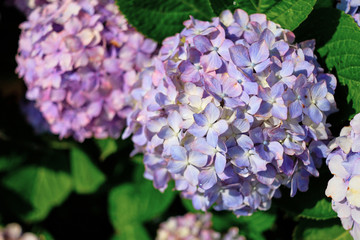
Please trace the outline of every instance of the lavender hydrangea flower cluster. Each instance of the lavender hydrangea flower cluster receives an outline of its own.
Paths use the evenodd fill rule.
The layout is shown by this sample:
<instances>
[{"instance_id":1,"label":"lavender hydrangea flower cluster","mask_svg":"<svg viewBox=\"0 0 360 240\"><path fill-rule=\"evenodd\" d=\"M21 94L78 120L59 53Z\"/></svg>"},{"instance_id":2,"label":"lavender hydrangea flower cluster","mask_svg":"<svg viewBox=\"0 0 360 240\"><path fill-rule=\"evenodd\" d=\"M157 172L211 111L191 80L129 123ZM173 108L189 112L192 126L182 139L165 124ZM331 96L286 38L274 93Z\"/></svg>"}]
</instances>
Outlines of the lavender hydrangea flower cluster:
<instances>
[{"instance_id":1,"label":"lavender hydrangea flower cluster","mask_svg":"<svg viewBox=\"0 0 360 240\"><path fill-rule=\"evenodd\" d=\"M21 24L22 33L20 39L17 59L18 65L17 72L25 80L28 90L26 95L27 99L36 101L36 107L38 107L49 124L52 132L60 135L60 138L72 136L79 141L92 137L101 138L111 137L118 138L125 123L125 119L130 109L130 103L129 93L137 79L138 72L150 62L151 56L156 48L156 43L149 39L145 39L142 35L129 26L126 20L119 12L116 5L111 0L105 1L95 0L91 1L85 0L74 1L65 0L47 4L34 10L30 15L27 22Z\"/></svg>"},{"instance_id":2,"label":"lavender hydrangea flower cluster","mask_svg":"<svg viewBox=\"0 0 360 240\"><path fill-rule=\"evenodd\" d=\"M156 240L190 240L194 239L205 240L245 240L245 237L238 235L239 230L235 227L230 228L228 232L222 238L220 233L214 231L211 227L212 226L211 219L211 214L207 213L202 215L198 214L189 213L183 216L173 217L169 218L166 222L161 223L160 227L157 232Z\"/></svg>"},{"instance_id":3,"label":"lavender hydrangea flower cluster","mask_svg":"<svg viewBox=\"0 0 360 240\"><path fill-rule=\"evenodd\" d=\"M326 153L327 147L323 141L328 139L329 133L326 117L336 109L333 96L336 85L336 78L330 74L324 74L314 55L314 41L308 41L295 45L293 33L266 19L265 14L249 14L239 9L233 14L229 11L225 11L211 22L200 21L192 18L184 22L185 28L181 33L163 40L163 45L152 67L147 69L140 74L141 84L131 92L137 104L132 114L128 118L128 126L123 137L133 134L132 139L135 144L135 152L144 153L145 177L153 181L155 187L161 190L166 189L169 180L174 178L177 190L182 191L183 197L191 199L195 208L205 210L216 202L215 210L232 210L238 215L249 215L257 209L266 210L270 207L272 197L281 193L277 191L281 184L291 188L291 196L295 195L298 190L307 192L310 175L319 176L317 169Z\"/></svg>"},{"instance_id":4,"label":"lavender hydrangea flower cluster","mask_svg":"<svg viewBox=\"0 0 360 240\"><path fill-rule=\"evenodd\" d=\"M338 216L341 220L343 226L346 230L350 230L351 235L356 239L360 239L360 114L357 114L350 123L350 126L343 128L339 137L333 140L329 145L329 147L332 151L327 158L327 164L331 172L334 176L329 180L325 195L332 198L332 207L335 212L337 212Z\"/></svg>"},{"instance_id":5,"label":"lavender hydrangea flower cluster","mask_svg":"<svg viewBox=\"0 0 360 240\"><path fill-rule=\"evenodd\" d=\"M356 22L359 26L360 28L360 0L342 0L335 6L339 9L352 16Z\"/></svg>"},{"instance_id":6,"label":"lavender hydrangea flower cluster","mask_svg":"<svg viewBox=\"0 0 360 240\"><path fill-rule=\"evenodd\" d=\"M3 240L38 240L38 238L35 234L31 233L28 232L23 234L22 231L22 229L20 225L16 223L11 223L7 225L6 225L4 229L0 229L0 239Z\"/></svg>"}]
</instances>

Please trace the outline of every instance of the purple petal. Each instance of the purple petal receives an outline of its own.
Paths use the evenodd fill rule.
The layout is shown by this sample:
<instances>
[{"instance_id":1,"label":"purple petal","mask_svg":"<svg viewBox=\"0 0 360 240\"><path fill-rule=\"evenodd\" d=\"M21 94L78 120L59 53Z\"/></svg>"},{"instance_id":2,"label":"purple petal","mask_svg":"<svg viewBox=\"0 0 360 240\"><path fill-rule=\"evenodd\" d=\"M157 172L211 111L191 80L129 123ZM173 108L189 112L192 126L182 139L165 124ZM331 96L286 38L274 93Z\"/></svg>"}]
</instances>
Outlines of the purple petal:
<instances>
[{"instance_id":1,"label":"purple petal","mask_svg":"<svg viewBox=\"0 0 360 240\"><path fill-rule=\"evenodd\" d=\"M201 57L201 63L204 65L207 72L213 71L219 69L222 65L223 64L221 59L217 52L215 51L211 51L210 53Z\"/></svg>"},{"instance_id":2,"label":"purple petal","mask_svg":"<svg viewBox=\"0 0 360 240\"><path fill-rule=\"evenodd\" d=\"M250 124L248 120L246 119L236 119L232 124L236 129L238 131L242 133L248 132L250 129Z\"/></svg>"},{"instance_id":3,"label":"purple petal","mask_svg":"<svg viewBox=\"0 0 360 240\"><path fill-rule=\"evenodd\" d=\"M224 170L226 165L226 160L225 156L220 153L218 153L216 154L215 165L215 169L217 174L219 174L223 173Z\"/></svg>"},{"instance_id":4,"label":"purple petal","mask_svg":"<svg viewBox=\"0 0 360 240\"><path fill-rule=\"evenodd\" d=\"M201 76L198 70L190 61L186 60L187 61L182 61L180 65L179 64L179 69L182 74L181 75L181 80L185 82L197 82L200 80Z\"/></svg>"},{"instance_id":5,"label":"purple petal","mask_svg":"<svg viewBox=\"0 0 360 240\"><path fill-rule=\"evenodd\" d=\"M198 167L202 167L206 165L208 160L208 156L196 151L191 151L189 154L189 156L188 161L193 165Z\"/></svg>"},{"instance_id":6,"label":"purple petal","mask_svg":"<svg viewBox=\"0 0 360 240\"><path fill-rule=\"evenodd\" d=\"M256 65L255 64L254 70L258 73L263 71L271 64L271 60L269 58L264 61Z\"/></svg>"},{"instance_id":7,"label":"purple petal","mask_svg":"<svg viewBox=\"0 0 360 240\"><path fill-rule=\"evenodd\" d=\"M203 170L200 172L199 177L199 185L202 189L206 190L212 187L216 184L217 180L217 176L214 168L208 168L210 169Z\"/></svg>"},{"instance_id":8,"label":"purple petal","mask_svg":"<svg viewBox=\"0 0 360 240\"><path fill-rule=\"evenodd\" d=\"M313 104L311 104L308 108L307 110L308 114L312 121L316 123L317 124L318 124L322 121L323 117L323 115L321 111Z\"/></svg>"},{"instance_id":9,"label":"purple petal","mask_svg":"<svg viewBox=\"0 0 360 240\"><path fill-rule=\"evenodd\" d=\"M287 107L283 104L274 104L272 110L272 114L273 116L282 120L286 120L287 118Z\"/></svg>"},{"instance_id":10,"label":"purple petal","mask_svg":"<svg viewBox=\"0 0 360 240\"><path fill-rule=\"evenodd\" d=\"M200 35L199 35L195 37L194 38L194 44L197 50L198 50L202 53L204 53L208 52L212 50L213 46L208 38L204 36Z\"/></svg>"},{"instance_id":11,"label":"purple petal","mask_svg":"<svg viewBox=\"0 0 360 240\"><path fill-rule=\"evenodd\" d=\"M204 115L205 115L208 121L208 123L213 123L218 120L218 119L220 116L220 110L216 107L214 103L210 102L206 107L204 111Z\"/></svg>"},{"instance_id":12,"label":"purple petal","mask_svg":"<svg viewBox=\"0 0 360 240\"><path fill-rule=\"evenodd\" d=\"M210 41L213 46L219 48L221 46L225 39L225 32L223 28L217 28L217 30L210 33Z\"/></svg>"},{"instance_id":13,"label":"purple petal","mask_svg":"<svg viewBox=\"0 0 360 240\"><path fill-rule=\"evenodd\" d=\"M178 174L176 173L181 173L185 170L188 165L187 165L186 161L172 161L170 160L167 166L168 171L171 173Z\"/></svg>"},{"instance_id":14,"label":"purple petal","mask_svg":"<svg viewBox=\"0 0 360 240\"><path fill-rule=\"evenodd\" d=\"M198 126L197 124L193 124L188 130L188 132L195 136L196 137L201 137L205 136L206 132L207 134L208 128L207 126L201 127L203 126Z\"/></svg>"},{"instance_id":15,"label":"purple petal","mask_svg":"<svg viewBox=\"0 0 360 240\"><path fill-rule=\"evenodd\" d=\"M194 186L196 186L198 184L199 170L195 167L189 164L184 172L184 178L190 183Z\"/></svg>"},{"instance_id":16,"label":"purple petal","mask_svg":"<svg viewBox=\"0 0 360 240\"><path fill-rule=\"evenodd\" d=\"M249 51L250 58L252 63L257 64L262 62L269 58L269 51L268 46L267 46L265 41L258 41L260 42L256 42L251 45Z\"/></svg>"},{"instance_id":17,"label":"purple petal","mask_svg":"<svg viewBox=\"0 0 360 240\"><path fill-rule=\"evenodd\" d=\"M321 99L316 102L316 106L322 111L329 111L331 109L331 105L329 101L325 98Z\"/></svg>"},{"instance_id":18,"label":"purple petal","mask_svg":"<svg viewBox=\"0 0 360 240\"><path fill-rule=\"evenodd\" d=\"M208 125L209 122L207 117L203 114L194 114L193 116L196 124L203 127L204 126Z\"/></svg>"},{"instance_id":19,"label":"purple petal","mask_svg":"<svg viewBox=\"0 0 360 240\"><path fill-rule=\"evenodd\" d=\"M313 86L312 85L311 91L311 95L312 99L319 100L325 97L328 91L327 90L326 82L324 81L317 83Z\"/></svg>"},{"instance_id":20,"label":"purple petal","mask_svg":"<svg viewBox=\"0 0 360 240\"><path fill-rule=\"evenodd\" d=\"M212 129L218 133L218 135L220 135L225 132L228 128L228 125L226 121L222 119L218 121L212 125Z\"/></svg>"},{"instance_id":21,"label":"purple petal","mask_svg":"<svg viewBox=\"0 0 360 240\"><path fill-rule=\"evenodd\" d=\"M229 49L231 59L234 64L238 67L246 67L251 65L248 49L242 45L235 45Z\"/></svg>"},{"instance_id":22,"label":"purple petal","mask_svg":"<svg viewBox=\"0 0 360 240\"><path fill-rule=\"evenodd\" d=\"M215 148L217 146L218 142L218 138L219 134L214 130L212 129L214 128L209 128L206 138L206 140L209 144L211 146Z\"/></svg>"},{"instance_id":23,"label":"purple petal","mask_svg":"<svg viewBox=\"0 0 360 240\"><path fill-rule=\"evenodd\" d=\"M289 107L289 111L290 115L291 118L295 118L301 115L302 113L302 106L298 100L297 100L293 102L292 102Z\"/></svg>"},{"instance_id":24,"label":"purple petal","mask_svg":"<svg viewBox=\"0 0 360 240\"><path fill-rule=\"evenodd\" d=\"M222 44L220 48L217 50L219 51L217 51L219 55L223 57L226 61L230 61L230 55L229 51L230 47L234 46L234 43L230 40L226 39Z\"/></svg>"},{"instance_id":25,"label":"purple petal","mask_svg":"<svg viewBox=\"0 0 360 240\"><path fill-rule=\"evenodd\" d=\"M237 139L237 142L239 146L245 150L248 150L253 148L254 146L254 144L251 138L248 136L244 134L240 135Z\"/></svg>"},{"instance_id":26,"label":"purple petal","mask_svg":"<svg viewBox=\"0 0 360 240\"><path fill-rule=\"evenodd\" d=\"M180 146L172 146L170 150L171 156L174 160L181 161L186 161L187 159L187 152L185 148Z\"/></svg>"},{"instance_id":27,"label":"purple petal","mask_svg":"<svg viewBox=\"0 0 360 240\"><path fill-rule=\"evenodd\" d=\"M244 27L248 24L249 20L249 16L248 15L245 11L241 9L237 9L236 11L235 9L234 15L234 19L240 26Z\"/></svg>"}]
</instances>

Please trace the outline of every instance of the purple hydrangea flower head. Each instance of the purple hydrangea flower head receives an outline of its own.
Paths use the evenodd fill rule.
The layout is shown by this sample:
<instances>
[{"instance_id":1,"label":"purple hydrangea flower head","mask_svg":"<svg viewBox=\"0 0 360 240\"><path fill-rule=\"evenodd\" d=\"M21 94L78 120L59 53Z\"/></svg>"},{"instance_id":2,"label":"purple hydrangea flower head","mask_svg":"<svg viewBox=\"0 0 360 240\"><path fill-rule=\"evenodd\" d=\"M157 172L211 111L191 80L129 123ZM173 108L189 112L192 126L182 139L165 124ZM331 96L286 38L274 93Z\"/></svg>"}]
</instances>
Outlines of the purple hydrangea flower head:
<instances>
[{"instance_id":1,"label":"purple hydrangea flower head","mask_svg":"<svg viewBox=\"0 0 360 240\"><path fill-rule=\"evenodd\" d=\"M190 240L194 239L205 240L245 240L245 237L239 235L239 229L235 227L230 228L228 232L222 236L217 232L212 229L211 215L210 213L202 214L198 214L188 213L184 216L170 217L167 221L160 224L160 228L158 229L157 234L156 240Z\"/></svg>"},{"instance_id":2,"label":"purple hydrangea flower head","mask_svg":"<svg viewBox=\"0 0 360 240\"><path fill-rule=\"evenodd\" d=\"M29 232L23 233L22 234L22 229L20 225L16 223L10 223L5 226L5 228L1 228L0 231L0 239L7 240L39 240L39 238L34 234Z\"/></svg>"},{"instance_id":3,"label":"purple hydrangea flower head","mask_svg":"<svg viewBox=\"0 0 360 240\"><path fill-rule=\"evenodd\" d=\"M336 110L333 94L336 86L336 80L333 75L325 74L317 62L314 53L314 41L308 41L295 45L293 33L266 19L266 15L258 14L249 15L240 9L233 14L229 11L224 11L219 18L214 18L212 22L199 21L192 18L184 23L185 27L181 33L166 39L158 57L154 58L153 65L142 72L139 81L131 94L137 105L127 119L128 126L123 137L131 136L136 148L133 153L144 153L145 177L153 181L156 188L164 190L171 179L175 181L176 189L182 192L183 197L191 199L195 208L205 210L214 204L216 210L232 210L238 215L249 215L258 209L265 210L269 209L272 197L279 194L278 188L282 185L290 186L292 197L298 191L307 191L310 176L319 176L317 170L326 154L326 141L329 136L329 126L326 122L327 116Z\"/></svg>"},{"instance_id":4,"label":"purple hydrangea flower head","mask_svg":"<svg viewBox=\"0 0 360 240\"><path fill-rule=\"evenodd\" d=\"M337 212L338 216L341 220L343 226L346 230L350 230L351 235L356 239L360 239L360 114L357 114L350 123L350 126L343 128L339 136L329 143L329 147L332 151L327 158L327 164L331 172L334 176L329 180L325 195L332 198L332 209Z\"/></svg>"},{"instance_id":5,"label":"purple hydrangea flower head","mask_svg":"<svg viewBox=\"0 0 360 240\"><path fill-rule=\"evenodd\" d=\"M125 124L125 119L131 108L132 103L129 94L137 79L138 72L144 67L148 65L152 54L156 48L156 43L149 39L145 39L142 35L129 26L124 17L120 14L112 0L101 1L97 0L91 1L83 0L75 1L65 0L63 1L56 1L35 9L21 26L22 32L20 39L17 59L18 65L17 71L19 76L23 77L28 88L26 96L29 100L33 100L49 124L51 132L59 134L60 138L72 136L79 141L92 137L101 138L111 137L118 138Z\"/></svg>"},{"instance_id":6,"label":"purple hydrangea flower head","mask_svg":"<svg viewBox=\"0 0 360 240\"><path fill-rule=\"evenodd\" d=\"M342 0L338 3L337 3L336 7L341 10L350 15L354 18L356 22L359 26L360 28L360 1L358 0Z\"/></svg>"}]
</instances>

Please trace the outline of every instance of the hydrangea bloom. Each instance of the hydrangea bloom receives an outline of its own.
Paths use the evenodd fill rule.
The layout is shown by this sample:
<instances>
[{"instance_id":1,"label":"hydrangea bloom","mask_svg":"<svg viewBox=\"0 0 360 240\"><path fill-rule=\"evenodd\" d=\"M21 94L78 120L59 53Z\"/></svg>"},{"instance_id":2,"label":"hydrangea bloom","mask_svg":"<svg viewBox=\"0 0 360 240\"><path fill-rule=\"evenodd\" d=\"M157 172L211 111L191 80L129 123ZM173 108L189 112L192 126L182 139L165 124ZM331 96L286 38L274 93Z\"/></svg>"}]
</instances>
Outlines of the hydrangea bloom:
<instances>
[{"instance_id":1,"label":"hydrangea bloom","mask_svg":"<svg viewBox=\"0 0 360 240\"><path fill-rule=\"evenodd\" d=\"M6 225L6 227L2 229L0 229L0 239L3 240L38 240L38 237L32 233L27 232L27 233L22 234L22 229L20 225L16 223L13 223Z\"/></svg>"},{"instance_id":2,"label":"hydrangea bloom","mask_svg":"<svg viewBox=\"0 0 360 240\"><path fill-rule=\"evenodd\" d=\"M352 16L355 20L358 25L360 26L360 0L342 0L337 4L337 8Z\"/></svg>"},{"instance_id":3,"label":"hydrangea bloom","mask_svg":"<svg viewBox=\"0 0 360 240\"><path fill-rule=\"evenodd\" d=\"M169 218L166 222L161 223L160 227L157 232L156 240L191 240L195 239L204 240L246 240L243 236L238 235L239 230L235 227L229 229L228 233L227 233L221 238L221 234L211 229L211 214L207 213L203 215L197 214L189 213L183 216L173 217Z\"/></svg>"},{"instance_id":4,"label":"hydrangea bloom","mask_svg":"<svg viewBox=\"0 0 360 240\"><path fill-rule=\"evenodd\" d=\"M295 195L297 190L306 192L310 175L318 176L317 168L325 155L327 148L323 141L328 139L329 130L326 121L328 114L336 110L333 94L337 82L333 75L323 73L323 69L319 66L313 53L315 41L308 41L295 45L293 33L266 19L266 15L258 14L249 15L240 9L233 14L229 11L224 11L219 18L214 18L212 22L203 22L192 18L184 22L185 28L181 33L165 39L158 57L154 59L154 65L141 73L140 77L142 81L131 93L138 105L128 118L128 126L123 137L133 134L132 139L135 144L135 152L144 152L145 177L153 181L156 188L164 191L169 180L175 179L176 189L182 191L182 196L191 199L195 208L204 210L216 203L215 210L232 210L238 215L248 215L257 209L266 210L270 207L271 200L281 184L291 187L291 196Z\"/></svg>"},{"instance_id":5,"label":"hydrangea bloom","mask_svg":"<svg viewBox=\"0 0 360 240\"><path fill-rule=\"evenodd\" d=\"M128 25L125 19L119 12L113 1L65 0L48 4L34 10L30 15L28 21L21 24L22 33L20 39L17 59L18 65L17 72L23 77L28 88L26 96L30 100L36 101L36 107L40 109L44 117L48 122L53 133L59 134L61 138L71 136L80 141L90 137L103 138L110 137L117 138L124 126L125 119L130 109L129 93L137 78L137 74L150 60L151 55L156 47L156 43L149 39L145 38Z\"/></svg>"},{"instance_id":6,"label":"hydrangea bloom","mask_svg":"<svg viewBox=\"0 0 360 240\"><path fill-rule=\"evenodd\" d=\"M331 172L334 176L329 180L325 195L332 198L332 209L337 212L338 216L341 220L343 226L346 230L350 230L350 232L355 239L360 239L360 167L360 149L360 114L357 114L350 123L350 126L343 128L339 137L333 140L329 145L330 150L332 151L327 158L327 164Z\"/></svg>"}]
</instances>

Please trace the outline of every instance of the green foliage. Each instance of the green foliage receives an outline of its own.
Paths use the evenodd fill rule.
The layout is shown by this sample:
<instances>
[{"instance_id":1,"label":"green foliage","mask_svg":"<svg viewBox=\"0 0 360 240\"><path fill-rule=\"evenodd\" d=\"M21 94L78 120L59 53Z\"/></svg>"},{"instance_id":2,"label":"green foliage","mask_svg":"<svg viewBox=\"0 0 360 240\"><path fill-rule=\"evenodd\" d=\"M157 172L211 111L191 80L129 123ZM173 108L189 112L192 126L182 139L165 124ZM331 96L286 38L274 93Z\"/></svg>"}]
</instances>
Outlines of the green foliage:
<instances>
[{"instance_id":1,"label":"green foliage","mask_svg":"<svg viewBox=\"0 0 360 240\"><path fill-rule=\"evenodd\" d=\"M71 178L69 174L58 169L53 169L42 166L27 166L19 169L6 176L3 183L6 187L20 195L26 202L30 203L33 208L31 211L26 213L23 218L29 221L39 221L45 218L53 207L61 204L71 192L72 188Z\"/></svg>"},{"instance_id":2,"label":"green foliage","mask_svg":"<svg viewBox=\"0 0 360 240\"><path fill-rule=\"evenodd\" d=\"M95 192L101 184L103 184L106 179L105 175L100 171L87 155L87 154L80 149L75 147L71 149L71 170L74 184L75 192L82 194L86 194Z\"/></svg>"},{"instance_id":3,"label":"green foliage","mask_svg":"<svg viewBox=\"0 0 360 240\"><path fill-rule=\"evenodd\" d=\"M254 213L250 216L243 216L237 217L232 213L221 213L213 215L213 222L214 228L218 231L226 231L230 226L234 226L238 227L241 234L246 236L247 239L256 240L264 240L266 239L263 233L268 230L272 228L274 224L276 219L276 215L271 211L263 212L259 211Z\"/></svg>"},{"instance_id":4,"label":"green foliage","mask_svg":"<svg viewBox=\"0 0 360 240\"><path fill-rule=\"evenodd\" d=\"M339 220L335 219L337 220L319 221L304 220L299 223L294 232L293 237L294 240L316 240L320 239L333 240L351 240L353 239L349 233L349 232L344 230L339 221Z\"/></svg>"},{"instance_id":5,"label":"green foliage","mask_svg":"<svg viewBox=\"0 0 360 240\"><path fill-rule=\"evenodd\" d=\"M228 9L232 11L239 8L245 10L248 14L257 13L265 13L270 20L281 25L283 28L293 30L300 25L301 22L303 22L313 9L313 8L317 0L238 0L234 1L224 0L210 0L215 13L219 15L223 10Z\"/></svg>"},{"instance_id":6,"label":"green foliage","mask_svg":"<svg viewBox=\"0 0 360 240\"><path fill-rule=\"evenodd\" d=\"M285 29L293 30L297 28L307 17L311 12L317 0L282 0L266 12L267 17L274 22L279 24Z\"/></svg>"},{"instance_id":7,"label":"green foliage","mask_svg":"<svg viewBox=\"0 0 360 240\"><path fill-rule=\"evenodd\" d=\"M130 24L145 35L159 42L160 42L165 38L173 35L181 31L184 27L182 22L188 19L190 15L198 19L205 20L210 20L214 15L209 3L208 0L154 0L150 1L136 0L117 0L120 10L127 18Z\"/></svg>"},{"instance_id":8,"label":"green foliage","mask_svg":"<svg viewBox=\"0 0 360 240\"><path fill-rule=\"evenodd\" d=\"M322 47L318 51L322 57L325 57L325 62L328 69L336 71L340 85L346 86L348 90L348 93L346 98L348 103L355 109L355 112L360 112L360 97L359 93L360 89L360 29L357 25L352 17L342 12L339 21L339 23L335 32L330 41L329 41Z\"/></svg>"},{"instance_id":9,"label":"green foliage","mask_svg":"<svg viewBox=\"0 0 360 240\"><path fill-rule=\"evenodd\" d=\"M244 10L245 11L249 14L258 13L265 13L281 1L282 0L237 0L233 1L227 0L210 0L210 1L215 13L218 15L224 10L228 9L232 11L239 8Z\"/></svg>"},{"instance_id":10,"label":"green foliage","mask_svg":"<svg viewBox=\"0 0 360 240\"><path fill-rule=\"evenodd\" d=\"M311 208L305 208L299 215L300 217L312 219L317 220L324 220L334 218L338 217L337 216L336 212L332 210L330 199L326 198L327 199L324 198L316 202L315 206Z\"/></svg>"},{"instance_id":11,"label":"green foliage","mask_svg":"<svg viewBox=\"0 0 360 240\"><path fill-rule=\"evenodd\" d=\"M149 240L151 239L145 228L140 224L130 224L123 226L121 231L117 234L110 239L112 240Z\"/></svg>"},{"instance_id":12,"label":"green foliage","mask_svg":"<svg viewBox=\"0 0 360 240\"><path fill-rule=\"evenodd\" d=\"M143 173L143 166L136 167L141 169L141 171L136 170L134 175L135 181L134 183L126 183L112 189L109 195L109 213L111 221L115 229L122 230L123 226L129 223L142 223L160 215L170 206L176 194L170 185L164 193L162 193L158 190L154 188L152 182L143 178L136 177L140 172Z\"/></svg>"},{"instance_id":13,"label":"green foliage","mask_svg":"<svg viewBox=\"0 0 360 240\"><path fill-rule=\"evenodd\" d=\"M23 158L21 156L13 154L14 155L5 156L1 156L0 159L0 172L10 171L18 166L23 162Z\"/></svg>"},{"instance_id":14,"label":"green foliage","mask_svg":"<svg viewBox=\"0 0 360 240\"><path fill-rule=\"evenodd\" d=\"M116 140L112 139L96 139L96 143L101 151L100 160L104 160L109 156L117 151L118 147L117 148Z\"/></svg>"}]
</instances>

